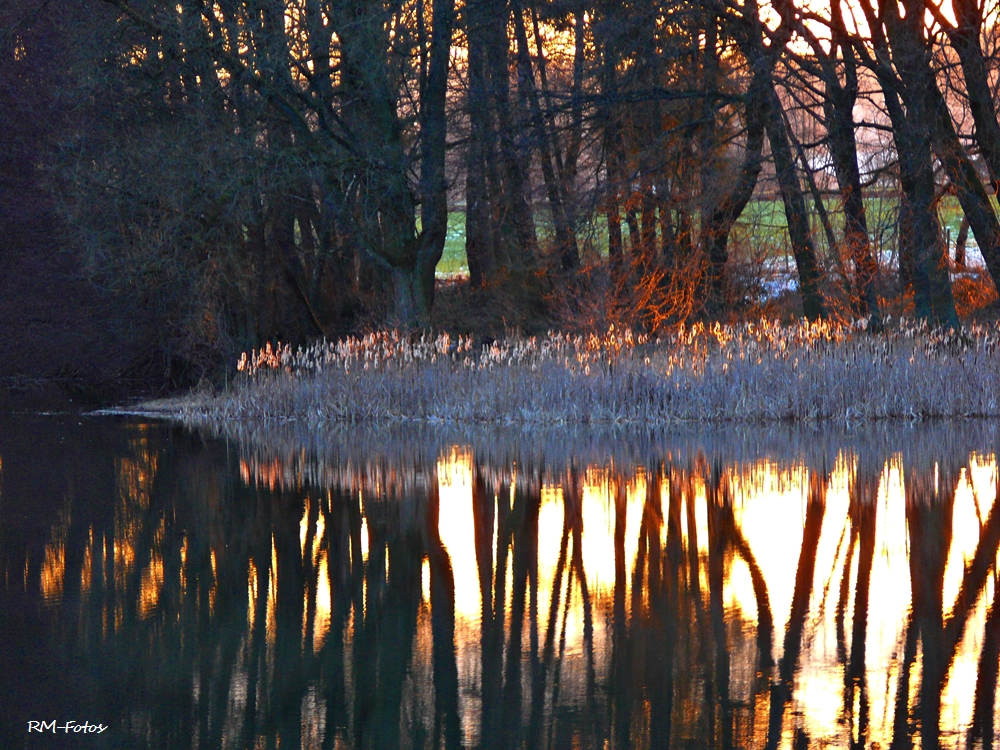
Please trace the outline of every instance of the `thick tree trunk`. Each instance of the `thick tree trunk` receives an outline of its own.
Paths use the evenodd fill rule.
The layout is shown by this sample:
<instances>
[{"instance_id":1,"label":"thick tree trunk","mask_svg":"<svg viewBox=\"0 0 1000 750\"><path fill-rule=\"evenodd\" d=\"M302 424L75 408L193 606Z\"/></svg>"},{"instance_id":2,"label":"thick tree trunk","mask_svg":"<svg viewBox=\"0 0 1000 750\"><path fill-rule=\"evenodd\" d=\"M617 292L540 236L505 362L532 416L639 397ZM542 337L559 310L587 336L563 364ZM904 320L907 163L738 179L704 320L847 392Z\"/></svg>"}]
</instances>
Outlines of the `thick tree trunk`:
<instances>
[{"instance_id":1,"label":"thick tree trunk","mask_svg":"<svg viewBox=\"0 0 1000 750\"><path fill-rule=\"evenodd\" d=\"M625 211L626 224L629 230L629 247L633 258L638 257L641 252L641 234L639 222L639 215L636 209L634 195L630 189Z\"/></svg>"},{"instance_id":2,"label":"thick tree trunk","mask_svg":"<svg viewBox=\"0 0 1000 750\"><path fill-rule=\"evenodd\" d=\"M987 191L956 134L947 105L929 70L927 80L921 88L930 100L929 105L934 111L932 134L935 150L955 188L956 194L983 256L988 270L994 281L1000 280L1000 224Z\"/></svg>"},{"instance_id":3,"label":"thick tree trunk","mask_svg":"<svg viewBox=\"0 0 1000 750\"><path fill-rule=\"evenodd\" d=\"M963 216L956 238L955 251L955 265L960 268L964 268L966 264L966 249L970 225L967 217Z\"/></svg>"},{"instance_id":4,"label":"thick tree trunk","mask_svg":"<svg viewBox=\"0 0 1000 750\"><path fill-rule=\"evenodd\" d=\"M874 70L882 87L896 147L903 197L900 208L900 273L905 282L906 265L912 265L912 285L916 316L937 325L957 327L958 323L949 274L947 252L937 214L932 156L927 126L933 113L926 111L926 96L907 90L888 63L890 56L889 42L892 41L892 60L897 70L927 64L923 59L922 12L908 13L904 23L895 4L884 5L885 18L877 18L871 6L861 5L872 30L876 55ZM905 97L906 111L901 107L897 90ZM889 35L888 40L882 32L883 21ZM901 73L902 78L916 79L911 74Z\"/></svg>"},{"instance_id":5,"label":"thick tree trunk","mask_svg":"<svg viewBox=\"0 0 1000 750\"><path fill-rule=\"evenodd\" d=\"M426 84L421 101L421 139L422 153L421 176L421 231L417 240L416 267L419 278L422 298L426 306L425 315L433 305L436 267L442 256L447 234L448 217L447 186L445 170L447 126L446 110L447 88L455 0L434 0L432 10L431 40Z\"/></svg>"},{"instance_id":6,"label":"thick tree trunk","mask_svg":"<svg viewBox=\"0 0 1000 750\"><path fill-rule=\"evenodd\" d=\"M397 107L396 95L377 51L388 42L380 13L355 14L348 32L337 31L341 44L342 116L357 142L353 147L364 156L355 199L357 214L344 223L373 262L389 273L393 291L393 322L404 329L426 325L434 299L434 273L446 240L448 216L445 164L447 125L445 106L455 0L433 0L429 45L424 41L426 66L418 116L420 139L420 179L416 192L408 182L411 164ZM420 205L421 230L416 229L416 205Z\"/></svg>"},{"instance_id":7,"label":"thick tree trunk","mask_svg":"<svg viewBox=\"0 0 1000 750\"><path fill-rule=\"evenodd\" d=\"M911 241L914 234L911 228L914 220L908 195L901 189L896 227L896 231L898 267L898 278L903 290L912 292L914 287L916 253Z\"/></svg>"},{"instance_id":8,"label":"thick tree trunk","mask_svg":"<svg viewBox=\"0 0 1000 750\"><path fill-rule=\"evenodd\" d=\"M868 316L878 326L881 320L877 286L878 267L873 256L863 197L854 132L853 109L854 94L843 91L831 91L828 83L825 105L831 153L844 211L844 241L854 268L855 281L861 314Z\"/></svg>"},{"instance_id":9,"label":"thick tree trunk","mask_svg":"<svg viewBox=\"0 0 1000 750\"><path fill-rule=\"evenodd\" d=\"M839 2L831 1L832 25L835 43L840 48L844 63L846 85L842 85L830 57L825 57L826 89L824 108L830 141L830 150L839 187L845 217L844 238L847 249L854 266L854 277L861 314L868 316L870 324L876 330L881 328L882 320L878 292L878 265L872 250L860 175L853 113L859 90L856 52L849 46L843 7Z\"/></svg>"},{"instance_id":10,"label":"thick tree trunk","mask_svg":"<svg viewBox=\"0 0 1000 750\"><path fill-rule=\"evenodd\" d=\"M907 249L912 258L912 282L916 317L941 325L958 325L948 272L947 258L939 220L936 212L935 189L930 149L921 132L917 134L914 146L905 156L900 152L901 183L905 198L906 217L900 217L901 247ZM911 130L920 129L908 122L904 127ZM911 139L899 137L896 144L904 143Z\"/></svg>"}]
</instances>

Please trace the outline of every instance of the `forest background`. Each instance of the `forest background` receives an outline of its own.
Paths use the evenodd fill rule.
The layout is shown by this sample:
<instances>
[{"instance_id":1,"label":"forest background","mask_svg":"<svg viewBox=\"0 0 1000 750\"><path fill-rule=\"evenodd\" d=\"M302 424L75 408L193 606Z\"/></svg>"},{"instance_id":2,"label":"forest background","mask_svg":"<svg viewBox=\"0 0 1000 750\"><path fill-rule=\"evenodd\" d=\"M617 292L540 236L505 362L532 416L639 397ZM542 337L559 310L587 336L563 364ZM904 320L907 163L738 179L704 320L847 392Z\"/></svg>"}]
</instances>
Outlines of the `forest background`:
<instances>
[{"instance_id":1,"label":"forest background","mask_svg":"<svg viewBox=\"0 0 1000 750\"><path fill-rule=\"evenodd\" d=\"M9 0L0 7L0 327L5 345L0 374L8 383L47 378L90 384L126 380L170 386L188 385L230 366L238 353L278 339L298 343L387 327L499 336L507 329L606 331L613 325L651 333L692 319L729 320L764 315L882 319L903 313L946 327L993 304L1000 265L1000 122L997 115L997 3L986 0L861 0L849 3L734 0Z\"/></svg>"}]
</instances>

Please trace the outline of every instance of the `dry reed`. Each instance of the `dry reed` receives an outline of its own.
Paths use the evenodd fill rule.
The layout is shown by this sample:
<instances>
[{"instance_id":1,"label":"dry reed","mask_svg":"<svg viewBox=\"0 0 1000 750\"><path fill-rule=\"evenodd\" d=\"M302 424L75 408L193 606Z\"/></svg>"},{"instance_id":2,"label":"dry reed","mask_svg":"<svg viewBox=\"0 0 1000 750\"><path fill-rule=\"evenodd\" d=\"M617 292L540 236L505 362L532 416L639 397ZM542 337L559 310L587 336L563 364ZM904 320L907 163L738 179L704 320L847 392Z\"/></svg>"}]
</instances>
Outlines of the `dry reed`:
<instances>
[{"instance_id":1,"label":"dry reed","mask_svg":"<svg viewBox=\"0 0 1000 750\"><path fill-rule=\"evenodd\" d=\"M172 414L194 424L226 420L295 420L304 424L386 422L529 424L668 424L678 422L858 421L1000 416L1000 369L997 357L1000 325L976 325L957 331L932 331L902 320L877 336L865 332L863 324L807 323L785 325L765 320L733 326L697 324L652 341L612 327L605 335L575 336L555 333L529 338L514 335L477 349L470 338L442 336L414 339L392 331L294 350L281 345L242 355L237 381L222 394L189 397L174 404Z\"/></svg>"}]
</instances>

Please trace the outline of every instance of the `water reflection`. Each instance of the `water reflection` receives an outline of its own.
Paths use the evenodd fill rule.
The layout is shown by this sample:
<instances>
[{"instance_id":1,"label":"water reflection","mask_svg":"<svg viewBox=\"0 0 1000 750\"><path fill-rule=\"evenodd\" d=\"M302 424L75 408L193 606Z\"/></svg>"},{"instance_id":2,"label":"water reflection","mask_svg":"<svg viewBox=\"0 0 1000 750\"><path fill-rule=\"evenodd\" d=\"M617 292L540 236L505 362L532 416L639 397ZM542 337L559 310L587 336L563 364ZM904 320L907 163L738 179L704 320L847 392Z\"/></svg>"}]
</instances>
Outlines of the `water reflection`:
<instances>
[{"instance_id":1,"label":"water reflection","mask_svg":"<svg viewBox=\"0 0 1000 750\"><path fill-rule=\"evenodd\" d=\"M299 452L260 450L140 424L106 425L98 449L89 433L46 481L47 499L26 522L14 512L40 481L27 467L38 437L18 439L10 426L1 445L0 552L3 609L0 634L44 653L60 674L34 673L26 661L3 664L15 722L64 710L112 725L114 736L95 747L509 748L644 747L798 748L830 746L864 748L993 747L1000 638L1000 587L996 586L1000 526L996 455L983 448L927 454L839 449L811 460L760 454L736 459L704 450L648 452L645 460L515 460L464 443L444 447L431 457L329 461ZM21 745L26 735L12 723L6 731Z\"/></svg>"}]
</instances>

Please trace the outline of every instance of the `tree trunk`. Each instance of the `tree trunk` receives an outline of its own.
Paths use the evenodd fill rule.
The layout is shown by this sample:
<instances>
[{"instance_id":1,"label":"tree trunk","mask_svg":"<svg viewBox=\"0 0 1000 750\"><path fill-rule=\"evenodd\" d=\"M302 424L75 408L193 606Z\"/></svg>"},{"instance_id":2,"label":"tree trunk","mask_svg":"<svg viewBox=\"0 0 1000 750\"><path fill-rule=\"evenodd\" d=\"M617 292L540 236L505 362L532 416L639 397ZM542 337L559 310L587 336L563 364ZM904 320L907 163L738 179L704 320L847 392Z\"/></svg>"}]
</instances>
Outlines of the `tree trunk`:
<instances>
[{"instance_id":1,"label":"tree trunk","mask_svg":"<svg viewBox=\"0 0 1000 750\"><path fill-rule=\"evenodd\" d=\"M824 102L831 153L844 211L844 241L853 264L860 314L867 315L878 328L881 318L877 287L878 266L873 256L863 196L854 131L853 111L855 95L843 90L831 90L828 82L826 98Z\"/></svg>"},{"instance_id":2,"label":"tree trunk","mask_svg":"<svg viewBox=\"0 0 1000 750\"><path fill-rule=\"evenodd\" d=\"M601 39L602 65L602 91L604 102L600 109L600 123L603 128L602 144L605 166L605 211L608 228L608 253L612 274L619 275L623 266L623 239L621 209L619 197L622 183L620 128L614 108L614 102L617 92L617 78L614 47L608 40Z\"/></svg>"},{"instance_id":3,"label":"tree trunk","mask_svg":"<svg viewBox=\"0 0 1000 750\"><path fill-rule=\"evenodd\" d=\"M466 30L468 45L468 109L470 128L466 159L466 252L472 288L478 288L493 275L496 259L493 241L495 237L487 178L487 163L495 154L495 140L490 116L485 42L481 23L474 18L468 20Z\"/></svg>"},{"instance_id":4,"label":"tree trunk","mask_svg":"<svg viewBox=\"0 0 1000 750\"><path fill-rule=\"evenodd\" d=\"M931 113L925 111L926 97L907 90L888 63L890 56L889 40L892 40L892 59L896 69L922 64L922 13L908 13L905 20L911 28L904 29L897 5L889 3L884 6L885 19L877 17L871 6L861 5L872 32L876 55L873 66L882 88L896 147L903 196L900 205L900 273L905 282L906 266L912 264L912 285L916 317L936 325L957 327L958 323L948 268L947 253L936 211L934 175L927 126ZM906 97L907 110L903 111L896 91ZM889 39L882 33L883 20L889 35Z\"/></svg>"},{"instance_id":5,"label":"tree trunk","mask_svg":"<svg viewBox=\"0 0 1000 750\"><path fill-rule=\"evenodd\" d=\"M945 101L928 69L927 82L920 88L930 100L929 104L934 110L932 133L935 149L954 187L958 198L985 261L988 270L994 282L1000 280L1000 224L987 191L957 136Z\"/></svg>"},{"instance_id":6,"label":"tree trunk","mask_svg":"<svg viewBox=\"0 0 1000 750\"><path fill-rule=\"evenodd\" d=\"M538 254L538 242L532 207L529 198L530 175L514 141L515 125L510 109L509 61L510 47L507 31L509 13L505 4L477 2L465 7L466 16L474 15L482 27L486 44L486 60L489 79L490 103L495 111L499 148L497 172L501 179L499 194L492 196L500 201L499 214L504 227L510 226L510 232L504 231L504 235L514 235L509 245L511 267L506 270L519 274L528 274L534 269Z\"/></svg>"},{"instance_id":7,"label":"tree trunk","mask_svg":"<svg viewBox=\"0 0 1000 750\"><path fill-rule=\"evenodd\" d=\"M912 257L913 286L915 310L917 317L937 325L958 325L948 272L946 252L936 208L934 179L929 145L921 135L916 138L919 144L905 156L900 149L900 165L902 189L906 197L905 202L906 218L900 222L900 246L909 250ZM919 128L908 122L904 127L913 130ZM908 138L897 138L897 144L906 142Z\"/></svg>"},{"instance_id":8,"label":"tree trunk","mask_svg":"<svg viewBox=\"0 0 1000 750\"><path fill-rule=\"evenodd\" d=\"M973 118L977 143L995 184L1000 181L1000 124L994 103L989 71L980 41L983 25L982 7L977 0L953 0L953 7L957 21L957 27L945 26L949 39L959 58L964 77L970 110Z\"/></svg>"},{"instance_id":9,"label":"tree trunk","mask_svg":"<svg viewBox=\"0 0 1000 750\"><path fill-rule=\"evenodd\" d=\"M963 269L966 264L966 249L968 236L970 227L969 222L967 217L963 216L956 238L955 255L955 265Z\"/></svg>"},{"instance_id":10,"label":"tree trunk","mask_svg":"<svg viewBox=\"0 0 1000 750\"><path fill-rule=\"evenodd\" d=\"M780 101L771 82L765 94L768 105L765 120L765 126L775 165L776 175L783 201L789 237L798 272L804 315L811 320L826 317L819 288L820 274L804 199L791 148Z\"/></svg>"},{"instance_id":11,"label":"tree trunk","mask_svg":"<svg viewBox=\"0 0 1000 750\"><path fill-rule=\"evenodd\" d=\"M409 183L412 161L404 137L404 127L398 113L397 97L379 51L389 43L380 12L373 10L344 15L352 18L349 30L336 29L341 42L341 84L342 116L355 142L352 147L361 155L354 191L355 214L344 225L372 261L390 275L393 293L392 321L399 327L410 328L426 325L434 299L434 273L446 240L448 216L445 164L447 125L445 106L455 0L434 0L429 45L424 41L427 65L418 110L420 170L417 191ZM417 231L416 206L420 204L421 228Z\"/></svg>"},{"instance_id":12,"label":"tree trunk","mask_svg":"<svg viewBox=\"0 0 1000 750\"><path fill-rule=\"evenodd\" d=\"M404 330L410 330L426 321L429 310L422 292L422 286L418 275L414 269L394 267L391 272L393 299L392 326Z\"/></svg>"},{"instance_id":13,"label":"tree trunk","mask_svg":"<svg viewBox=\"0 0 1000 750\"><path fill-rule=\"evenodd\" d=\"M455 0L434 0L432 9L431 40L429 55L427 80L421 100L421 136L422 156L420 189L422 194L421 213L421 231L417 240L416 267L421 287L421 295L426 306L425 316L434 303L435 269L441 258L447 236L448 214L446 176L445 172L447 127L446 109L447 87Z\"/></svg>"},{"instance_id":14,"label":"tree trunk","mask_svg":"<svg viewBox=\"0 0 1000 750\"><path fill-rule=\"evenodd\" d=\"M846 85L842 86L834 68L826 83L824 106L830 140L830 150L839 187L845 216L844 236L849 255L854 265L855 281L861 314L868 315L870 324L877 330L883 326L878 293L878 265L872 251L859 169L853 110L857 100L859 85L855 52L848 44L843 5L831 1L831 11L835 40L841 51L844 62Z\"/></svg>"},{"instance_id":15,"label":"tree trunk","mask_svg":"<svg viewBox=\"0 0 1000 750\"><path fill-rule=\"evenodd\" d=\"M518 0L514 5L514 26L517 44L518 76L519 92L526 100L539 154L539 159L553 220L560 261L564 271L579 266L579 256L575 234L566 211L561 181L557 177L553 167L554 142L550 141L534 80L534 74L521 5Z\"/></svg>"},{"instance_id":16,"label":"tree trunk","mask_svg":"<svg viewBox=\"0 0 1000 750\"><path fill-rule=\"evenodd\" d=\"M747 93L744 115L746 138L743 157L738 173L727 189L724 171L717 158L718 136L714 114L706 117L700 145L702 162L701 183L701 222L700 242L709 262L709 306L720 310L724 301L725 266L728 260L728 240L733 227L751 199L762 168L762 153L764 137L764 97L766 82L762 73L756 72L752 77ZM711 54L711 58L706 57L706 98L709 86L714 90L717 84L712 68L718 66L717 47L706 45L706 54Z\"/></svg>"},{"instance_id":17,"label":"tree trunk","mask_svg":"<svg viewBox=\"0 0 1000 750\"><path fill-rule=\"evenodd\" d=\"M775 55L781 53L791 37L791 31L786 22L779 27L780 36L771 40L770 46L764 47L764 33L757 2L749 2L743 19L745 30L741 41L755 79L759 76L762 93L764 127L771 146L776 175L784 206L788 233L799 277L800 292L805 316L813 320L826 315L819 287L820 275L806 207L784 118L783 108L774 83Z\"/></svg>"}]
</instances>

